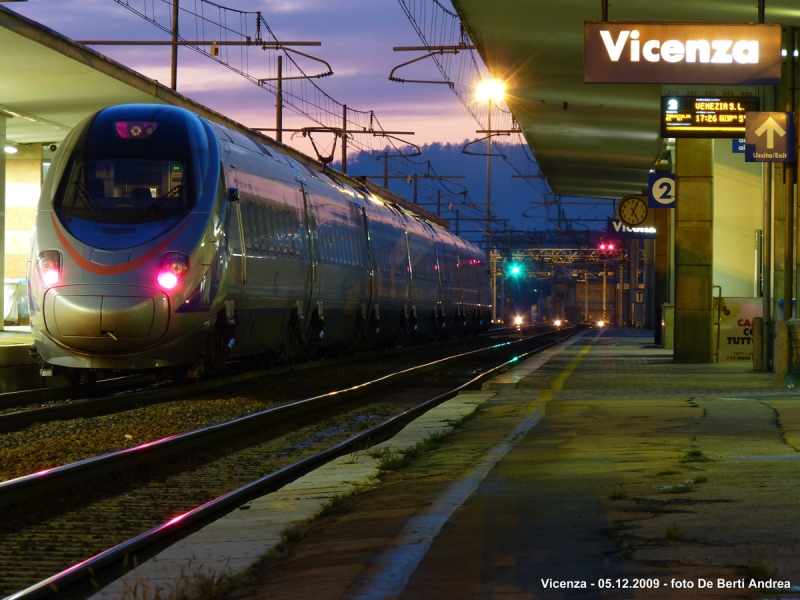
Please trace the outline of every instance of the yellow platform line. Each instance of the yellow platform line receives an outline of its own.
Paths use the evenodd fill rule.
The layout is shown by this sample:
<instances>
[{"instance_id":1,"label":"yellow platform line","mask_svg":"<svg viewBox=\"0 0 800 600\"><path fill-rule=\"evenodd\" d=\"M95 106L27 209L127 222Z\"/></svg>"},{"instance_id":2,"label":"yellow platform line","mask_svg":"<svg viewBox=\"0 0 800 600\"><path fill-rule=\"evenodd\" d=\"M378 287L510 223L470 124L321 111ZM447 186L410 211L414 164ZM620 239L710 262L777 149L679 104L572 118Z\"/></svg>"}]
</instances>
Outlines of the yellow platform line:
<instances>
[{"instance_id":1,"label":"yellow platform line","mask_svg":"<svg viewBox=\"0 0 800 600\"><path fill-rule=\"evenodd\" d=\"M554 396L555 391L563 390L564 383L573 373L581 361L591 349L599 336L599 334L592 342L584 347L556 378L551 384L550 389L541 392L537 400L545 403L551 400Z\"/></svg>"}]
</instances>

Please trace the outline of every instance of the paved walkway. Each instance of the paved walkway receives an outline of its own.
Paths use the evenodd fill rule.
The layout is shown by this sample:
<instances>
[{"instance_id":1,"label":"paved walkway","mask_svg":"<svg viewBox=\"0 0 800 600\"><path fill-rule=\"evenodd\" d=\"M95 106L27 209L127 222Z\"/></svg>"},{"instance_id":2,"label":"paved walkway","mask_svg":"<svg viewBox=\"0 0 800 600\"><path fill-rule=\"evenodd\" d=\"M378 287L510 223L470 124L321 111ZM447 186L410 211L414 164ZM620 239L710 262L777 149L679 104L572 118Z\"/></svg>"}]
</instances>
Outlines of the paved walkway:
<instances>
[{"instance_id":1,"label":"paved walkway","mask_svg":"<svg viewBox=\"0 0 800 600\"><path fill-rule=\"evenodd\" d=\"M771 388L772 376L752 372L747 364L674 365L669 352L652 346L652 336L640 331L591 331L568 346L555 348L490 381L484 389L495 394L439 449L345 503L336 513L317 520L306 538L292 544L286 557L272 555L253 569L247 584L233 592L231 598L405 598L648 598L775 597L777 585L800 585L800 533L796 528L800 458L800 397L796 391Z\"/></svg>"}]
</instances>

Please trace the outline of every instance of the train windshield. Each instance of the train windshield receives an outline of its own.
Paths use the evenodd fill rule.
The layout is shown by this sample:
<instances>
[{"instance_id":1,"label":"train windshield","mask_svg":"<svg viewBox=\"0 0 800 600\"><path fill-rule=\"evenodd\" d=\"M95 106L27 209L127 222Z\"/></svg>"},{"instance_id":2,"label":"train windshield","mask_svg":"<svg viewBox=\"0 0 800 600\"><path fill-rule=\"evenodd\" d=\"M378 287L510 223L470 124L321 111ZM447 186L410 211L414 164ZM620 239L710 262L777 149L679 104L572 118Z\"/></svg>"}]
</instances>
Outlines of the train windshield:
<instances>
[{"instance_id":1,"label":"train windshield","mask_svg":"<svg viewBox=\"0 0 800 600\"><path fill-rule=\"evenodd\" d=\"M194 196L189 157L175 153L162 156L150 154L109 155L104 153L73 154L55 201L55 206L67 219L76 218L90 221L111 222L123 221L130 222L158 221L182 214L192 208Z\"/></svg>"}]
</instances>

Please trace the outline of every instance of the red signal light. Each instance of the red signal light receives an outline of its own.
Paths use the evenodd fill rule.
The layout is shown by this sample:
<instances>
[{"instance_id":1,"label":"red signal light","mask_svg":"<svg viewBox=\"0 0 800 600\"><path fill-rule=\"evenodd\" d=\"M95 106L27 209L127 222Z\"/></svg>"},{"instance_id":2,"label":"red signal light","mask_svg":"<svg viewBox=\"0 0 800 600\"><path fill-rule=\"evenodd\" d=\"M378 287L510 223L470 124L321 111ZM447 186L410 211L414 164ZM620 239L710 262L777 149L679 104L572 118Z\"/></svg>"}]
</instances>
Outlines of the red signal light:
<instances>
[{"instance_id":1,"label":"red signal light","mask_svg":"<svg viewBox=\"0 0 800 600\"><path fill-rule=\"evenodd\" d=\"M154 133L158 126L158 122L115 122L114 124L116 135L123 139L145 139L149 137Z\"/></svg>"},{"instance_id":2,"label":"red signal light","mask_svg":"<svg viewBox=\"0 0 800 600\"><path fill-rule=\"evenodd\" d=\"M612 250L612 252L615 248L614 244L608 244L607 248L609 249L607 250Z\"/></svg>"}]
</instances>

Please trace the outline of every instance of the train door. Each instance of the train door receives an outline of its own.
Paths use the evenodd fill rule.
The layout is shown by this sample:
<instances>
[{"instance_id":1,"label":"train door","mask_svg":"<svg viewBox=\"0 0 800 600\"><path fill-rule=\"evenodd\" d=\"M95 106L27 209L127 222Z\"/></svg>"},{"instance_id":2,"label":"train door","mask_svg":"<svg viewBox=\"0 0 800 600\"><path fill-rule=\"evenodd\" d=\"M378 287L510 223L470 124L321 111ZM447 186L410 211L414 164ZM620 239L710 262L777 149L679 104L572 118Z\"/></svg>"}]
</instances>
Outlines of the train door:
<instances>
[{"instance_id":1,"label":"train door","mask_svg":"<svg viewBox=\"0 0 800 600\"><path fill-rule=\"evenodd\" d=\"M324 331L324 315L321 310L317 309L316 303L320 295L319 262L319 245L318 241L316 217L306 185L305 177L290 159L288 162L295 172L295 179L299 186L299 192L302 196L304 212L308 257L304 307L299 311L304 323L306 333L311 326L312 342L318 342L321 335Z\"/></svg>"},{"instance_id":2,"label":"train door","mask_svg":"<svg viewBox=\"0 0 800 600\"><path fill-rule=\"evenodd\" d=\"M228 254L230 258L230 293L239 299L243 298L246 284L246 246L242 221L242 211L240 202L228 198L228 204L226 208L225 221ZM228 166L225 170L225 178L228 189L234 188L238 189L237 174L234 166Z\"/></svg>"},{"instance_id":3,"label":"train door","mask_svg":"<svg viewBox=\"0 0 800 600\"><path fill-rule=\"evenodd\" d=\"M374 321L371 317L376 300L375 273L376 266L373 254L372 241L370 237L370 227L366 204L363 199L358 195L354 201L357 205L362 217L363 227L363 233L366 245L366 254L368 274L368 301L362 312L362 318ZM374 327L378 326L373 324Z\"/></svg>"}]
</instances>

